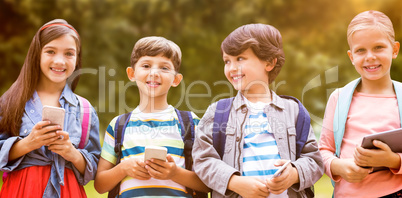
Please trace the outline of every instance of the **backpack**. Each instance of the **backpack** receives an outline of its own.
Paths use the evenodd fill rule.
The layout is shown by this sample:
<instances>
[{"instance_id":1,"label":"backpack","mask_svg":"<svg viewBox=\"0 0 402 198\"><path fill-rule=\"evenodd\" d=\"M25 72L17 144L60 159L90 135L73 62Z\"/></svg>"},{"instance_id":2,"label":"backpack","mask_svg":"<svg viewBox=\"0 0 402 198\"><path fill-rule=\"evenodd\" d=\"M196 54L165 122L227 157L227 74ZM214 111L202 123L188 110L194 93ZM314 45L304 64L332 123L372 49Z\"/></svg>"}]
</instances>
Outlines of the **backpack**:
<instances>
[{"instance_id":1,"label":"backpack","mask_svg":"<svg viewBox=\"0 0 402 198\"><path fill-rule=\"evenodd\" d=\"M349 83L341 89L339 95L335 111L333 123L333 127L335 144L336 150L335 154L339 159L341 145L344 134L346 121L354 91L357 86L360 82L362 78L358 78ZM402 83L396 81L392 81L397 98L397 103L398 103L400 119L402 125Z\"/></svg>"},{"instance_id":2,"label":"backpack","mask_svg":"<svg viewBox=\"0 0 402 198\"><path fill-rule=\"evenodd\" d=\"M213 133L213 145L215 149L218 153L221 159L223 159L224 149L225 151L226 133L226 129L231 107L234 99L234 97L222 99L218 101L216 109L214 118ZM296 127L296 159L300 157L303 148L308 138L310 127L310 118L309 114L307 110L299 100L292 96L280 95L281 98L290 99L294 100L298 105L299 109L299 113L297 118ZM314 186L305 189L306 194L310 197L314 197Z\"/></svg>"},{"instance_id":3,"label":"backpack","mask_svg":"<svg viewBox=\"0 0 402 198\"><path fill-rule=\"evenodd\" d=\"M89 139L89 134L91 126L91 114L92 109L90 104L88 100L76 94L77 99L79 100L80 108L80 114L81 127L82 131L79 145L78 146L79 149L83 149L87 143ZM9 173L3 172L2 178L3 182L4 182L8 174Z\"/></svg>"},{"instance_id":4,"label":"backpack","mask_svg":"<svg viewBox=\"0 0 402 198\"><path fill-rule=\"evenodd\" d=\"M179 122L181 129L181 135L183 140L184 146L185 168L188 170L192 171L193 160L192 157L192 149L194 141L194 124L192 116L190 111L182 111L175 109ZM120 163L120 161L122 154L122 144L124 141L124 133L131 116L131 112L120 115L117 119L115 125L114 135L115 139L115 145L114 150L117 155L116 165ZM195 198L208 198L207 193L199 192L186 187L187 193L192 195ZM112 198L119 197L120 186L121 182L119 182L108 194L108 198Z\"/></svg>"},{"instance_id":5,"label":"backpack","mask_svg":"<svg viewBox=\"0 0 402 198\"><path fill-rule=\"evenodd\" d=\"M92 109L90 104L88 100L78 95L76 95L79 101L80 105L80 118L82 131L79 145L78 146L79 149L83 149L88 142L91 125L91 119Z\"/></svg>"},{"instance_id":6,"label":"backpack","mask_svg":"<svg viewBox=\"0 0 402 198\"><path fill-rule=\"evenodd\" d=\"M346 85L339 91L339 95L335 111L333 122L333 128L335 147L336 150L334 155L339 158L340 156L340 151L341 145L345 130L345 126L347 118L354 91L357 86L360 82L362 78L359 78L354 80ZM397 102L399 109L399 114L401 121L402 126L402 83L396 81L392 81L393 85L397 98ZM335 181L331 180L332 185L335 186Z\"/></svg>"}]
</instances>

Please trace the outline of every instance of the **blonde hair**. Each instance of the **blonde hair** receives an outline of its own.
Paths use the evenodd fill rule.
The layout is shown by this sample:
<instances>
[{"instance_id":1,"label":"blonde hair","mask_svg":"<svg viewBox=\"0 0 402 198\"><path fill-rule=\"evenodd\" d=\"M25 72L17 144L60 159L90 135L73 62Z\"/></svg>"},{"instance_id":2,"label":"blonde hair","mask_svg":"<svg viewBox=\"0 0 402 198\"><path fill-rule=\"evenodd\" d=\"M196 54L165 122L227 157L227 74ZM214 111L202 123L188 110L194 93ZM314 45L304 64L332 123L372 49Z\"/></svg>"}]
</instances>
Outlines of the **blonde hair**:
<instances>
[{"instance_id":1,"label":"blonde hair","mask_svg":"<svg viewBox=\"0 0 402 198\"><path fill-rule=\"evenodd\" d=\"M171 60L174 66L176 72L179 72L181 63L182 54L179 46L173 42L169 40L162 37L152 36L146 37L139 39L134 46L131 56L131 64L132 68L136 64L141 57L146 56L154 56L161 55Z\"/></svg>"},{"instance_id":2,"label":"blonde hair","mask_svg":"<svg viewBox=\"0 0 402 198\"><path fill-rule=\"evenodd\" d=\"M356 31L370 29L374 29L378 30L382 32L387 36L389 41L392 43L396 42L395 41L395 34L392 22L385 14L379 11L371 10L369 10L361 13L355 16L350 23L347 30L347 39L350 46L350 41L352 36Z\"/></svg>"}]
</instances>

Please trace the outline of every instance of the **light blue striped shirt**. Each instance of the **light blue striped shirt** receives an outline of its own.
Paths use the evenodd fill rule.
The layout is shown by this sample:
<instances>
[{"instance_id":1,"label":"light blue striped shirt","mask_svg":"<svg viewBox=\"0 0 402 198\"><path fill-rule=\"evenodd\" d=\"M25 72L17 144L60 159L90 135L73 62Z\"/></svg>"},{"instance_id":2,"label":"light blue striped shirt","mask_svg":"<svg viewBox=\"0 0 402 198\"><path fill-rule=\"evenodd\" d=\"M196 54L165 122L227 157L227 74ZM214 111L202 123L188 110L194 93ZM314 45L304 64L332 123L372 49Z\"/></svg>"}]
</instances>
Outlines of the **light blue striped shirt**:
<instances>
[{"instance_id":1,"label":"light blue striped shirt","mask_svg":"<svg viewBox=\"0 0 402 198\"><path fill-rule=\"evenodd\" d=\"M275 162L280 159L278 147L273 133L269 122L268 121L267 115L264 111L264 108L270 104L261 102L253 103L244 98L250 110L249 116L246 120L244 128L244 132L243 159L243 176L249 176L256 177L260 179L265 182L266 180L271 178L274 174L280 167L273 166ZM274 194L270 194L267 198L280 198L287 197L287 189L284 192L278 195Z\"/></svg>"}]
</instances>

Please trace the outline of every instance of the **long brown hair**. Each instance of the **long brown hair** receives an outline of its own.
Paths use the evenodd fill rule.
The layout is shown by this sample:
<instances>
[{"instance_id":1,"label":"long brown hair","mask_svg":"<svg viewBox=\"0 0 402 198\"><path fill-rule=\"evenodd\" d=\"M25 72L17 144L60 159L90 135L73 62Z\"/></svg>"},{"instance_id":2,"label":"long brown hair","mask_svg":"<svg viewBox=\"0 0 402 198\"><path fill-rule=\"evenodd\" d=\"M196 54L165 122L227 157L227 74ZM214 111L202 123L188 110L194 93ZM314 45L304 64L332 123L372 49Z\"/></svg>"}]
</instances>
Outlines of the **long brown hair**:
<instances>
[{"instance_id":1,"label":"long brown hair","mask_svg":"<svg viewBox=\"0 0 402 198\"><path fill-rule=\"evenodd\" d=\"M9 133L10 136L15 136L19 135L19 131L23 116L26 102L32 97L39 81L41 71L40 66L41 49L48 43L64 35L70 35L75 39L77 47L77 58L76 67L74 72L78 72L81 67L81 44L79 36L74 28L64 20L60 19L55 19L43 25L36 33L31 43L26 57L18 78L12 85L0 98L0 114L1 118L0 123L0 133ZM72 75L74 79L67 79L71 89L74 91L79 79L79 75Z\"/></svg>"}]
</instances>

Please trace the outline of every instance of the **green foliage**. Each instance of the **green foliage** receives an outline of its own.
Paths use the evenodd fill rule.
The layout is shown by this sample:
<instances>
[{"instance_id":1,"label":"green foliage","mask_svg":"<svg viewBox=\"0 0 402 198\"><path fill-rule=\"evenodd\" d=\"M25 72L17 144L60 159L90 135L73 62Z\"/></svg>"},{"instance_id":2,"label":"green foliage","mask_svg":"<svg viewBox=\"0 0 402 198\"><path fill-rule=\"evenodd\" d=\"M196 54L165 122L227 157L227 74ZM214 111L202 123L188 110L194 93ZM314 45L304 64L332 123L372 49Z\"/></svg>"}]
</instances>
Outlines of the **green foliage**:
<instances>
[{"instance_id":1,"label":"green foliage","mask_svg":"<svg viewBox=\"0 0 402 198\"><path fill-rule=\"evenodd\" d=\"M0 0L0 54L1 66L0 73L0 94L4 93L17 78L33 36L41 25L55 18L64 18L77 29L82 39L83 57L83 67L90 70L83 74L76 91L80 95L87 97L97 109L100 121L100 132L102 137L108 124L112 118L135 107L139 101L139 95L135 85L129 82L124 69L130 64L130 56L134 43L140 38L153 35L162 36L177 43L182 49L183 56L181 72L184 76L184 80L180 86L170 90L169 102L178 108L194 110L201 117L210 103L220 98L236 95L232 87L228 84L224 75L220 47L222 40L232 31L242 25L250 23L264 23L274 25L282 34L286 59L283 69L271 87L276 93L296 96L301 99L313 117L313 125L319 130L328 96L334 88L340 87L358 76L350 62L346 52L348 48L346 37L347 25L356 14L369 9L381 10L393 20L397 40L402 40L402 3L398 0L373 1L369 0L306 0L302 1L292 0L237 0L123 0L119 1L103 0ZM394 62L391 71L392 78L402 82L402 58L397 58ZM195 97L194 94L203 94Z\"/></svg>"},{"instance_id":2,"label":"green foliage","mask_svg":"<svg viewBox=\"0 0 402 198\"><path fill-rule=\"evenodd\" d=\"M4 93L17 77L33 35L42 24L55 18L64 18L77 29L82 39L83 46L83 68L94 69L83 74L76 92L89 99L98 111L101 123L101 131L104 131L109 121L115 116L133 108L140 102L137 88L126 77L125 69L130 63L130 56L134 43L140 38L153 35L165 37L177 43L182 48L183 56L181 72L184 76L184 82L179 87L170 90L169 101L178 108L194 110L201 117L208 105L219 98L234 95L236 91L229 85L224 83L223 64L221 59L220 44L227 35L239 26L250 23L266 23L277 27L282 33L286 58L286 63L272 87L277 93L293 95L301 99L311 114L322 117L328 95L333 88L339 87L358 76L347 57L346 27L354 15L366 9L375 9L385 12L394 23L397 39L401 38L402 17L399 11L402 6L398 0L387 0L373 5L370 0L340 1L327 0L317 1L310 0L300 1L273 0L268 2L264 0L240 1L222 0L218 1L210 0L201 1L183 0L125 0L121 1L101 0L88 0L78 1L60 0L56 1L48 0L1 0L0 5L1 12L0 57L2 64L0 74L0 94ZM337 81L326 85L326 71L338 66ZM391 77L402 80L397 74L401 69L402 59L395 59ZM318 80L311 89L305 90L306 85L314 79ZM185 94L204 94L204 96L194 96L186 99Z\"/></svg>"}]
</instances>

